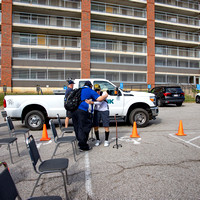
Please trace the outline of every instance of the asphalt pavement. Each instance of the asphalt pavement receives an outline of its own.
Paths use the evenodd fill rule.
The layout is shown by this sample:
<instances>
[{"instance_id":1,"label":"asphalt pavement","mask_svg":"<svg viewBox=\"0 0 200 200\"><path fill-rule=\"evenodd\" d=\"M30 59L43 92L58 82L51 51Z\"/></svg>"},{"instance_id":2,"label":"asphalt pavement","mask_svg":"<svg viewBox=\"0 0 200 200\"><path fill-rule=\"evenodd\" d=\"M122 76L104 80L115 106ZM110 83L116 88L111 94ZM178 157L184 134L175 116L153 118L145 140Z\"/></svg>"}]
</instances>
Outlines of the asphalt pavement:
<instances>
[{"instance_id":1,"label":"asphalt pavement","mask_svg":"<svg viewBox=\"0 0 200 200\"><path fill-rule=\"evenodd\" d=\"M130 138L133 127L122 122L118 122L117 133L118 131L118 143L123 146L118 148L112 148L116 143L116 128L115 123L111 123L110 132L110 146L105 148L102 143L98 148L94 146L95 141L89 142L93 149L87 152L80 152L77 158L77 162L74 161L71 144L63 144L58 149L55 158L69 158L69 163L68 174L70 185L66 185L70 199L77 200L113 200L200 200L200 124L199 122L200 104L192 103L184 103L182 107L170 106L159 108L159 114L156 120L150 121L149 126L145 128L136 128L140 138ZM14 144L11 148L14 164L11 164L8 149L4 146L0 146L0 161L7 161L12 176L15 182L22 199L27 199L31 193L38 176L34 171L32 165L24 140L24 135L18 136L19 151L21 155L19 158ZM63 183L62 177L59 174L43 175L38 188L37 186L34 196L45 195L58 195L65 199ZM42 135L42 131L30 131L37 143L42 160L50 159L55 147L52 134L50 128L46 131L51 140L46 142L39 142ZM177 136L180 120L182 120L183 130L186 136ZM7 127L0 127L0 138L6 137ZM18 129L25 127L18 121L14 121L15 128ZM104 142L104 130L102 126L100 129L100 138ZM5 123L2 118L0 115L0 123Z\"/></svg>"}]
</instances>

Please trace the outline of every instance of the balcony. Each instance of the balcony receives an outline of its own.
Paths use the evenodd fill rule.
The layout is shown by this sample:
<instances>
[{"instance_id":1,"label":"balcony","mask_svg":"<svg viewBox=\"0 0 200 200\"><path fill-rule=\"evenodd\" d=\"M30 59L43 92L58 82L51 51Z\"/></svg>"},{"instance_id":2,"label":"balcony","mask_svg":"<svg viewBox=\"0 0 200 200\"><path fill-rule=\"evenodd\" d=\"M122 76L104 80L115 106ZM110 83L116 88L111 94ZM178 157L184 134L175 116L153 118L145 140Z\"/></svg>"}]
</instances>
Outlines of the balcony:
<instances>
[{"instance_id":1,"label":"balcony","mask_svg":"<svg viewBox=\"0 0 200 200\"><path fill-rule=\"evenodd\" d=\"M80 78L80 71L75 70L63 69L27 69L13 68L12 75L12 80L30 80L36 81L34 80L43 81L66 81L69 77L73 79Z\"/></svg>"},{"instance_id":2,"label":"balcony","mask_svg":"<svg viewBox=\"0 0 200 200\"><path fill-rule=\"evenodd\" d=\"M183 59L194 60L200 61L199 60L200 56L198 55L200 55L200 51L196 49L188 48L189 49L185 48L174 47L164 46L160 46L156 45L155 52L156 56L160 56L162 55L164 57L168 56L171 57L183 57Z\"/></svg>"},{"instance_id":3,"label":"balcony","mask_svg":"<svg viewBox=\"0 0 200 200\"><path fill-rule=\"evenodd\" d=\"M105 18L110 21L116 21L116 20L121 23L139 24L142 25L146 24L146 10L144 9L136 8L132 8L124 6L112 4L100 3L92 3L91 5L91 9L92 19L99 20L105 20Z\"/></svg>"},{"instance_id":4,"label":"balcony","mask_svg":"<svg viewBox=\"0 0 200 200\"><path fill-rule=\"evenodd\" d=\"M146 55L146 44L134 43L133 42L119 41L102 40L96 39L91 39L91 51L95 51L95 50L99 51L108 52L112 51L116 53L116 52L120 53L141 54L139 55L143 54Z\"/></svg>"},{"instance_id":5,"label":"balcony","mask_svg":"<svg viewBox=\"0 0 200 200\"><path fill-rule=\"evenodd\" d=\"M155 4L156 10L167 12L171 12L180 14L185 15L196 16L200 13L199 8L199 4L198 2L190 1L184 0L186 1L180 0L155 0Z\"/></svg>"},{"instance_id":6,"label":"balcony","mask_svg":"<svg viewBox=\"0 0 200 200\"><path fill-rule=\"evenodd\" d=\"M26 12L28 8L29 12L48 14L50 12L52 13L50 14L61 15L65 15L63 16L69 15L73 17L80 17L81 9L81 1L77 1L55 0L13 0L13 10L19 10L25 12Z\"/></svg>"},{"instance_id":7,"label":"balcony","mask_svg":"<svg viewBox=\"0 0 200 200\"><path fill-rule=\"evenodd\" d=\"M66 18L68 17L50 15L50 16L34 14L22 13L14 13L13 16L13 31L25 32L29 31L35 33L47 33L50 29L52 34L56 33L57 34L62 32L60 31L64 31L66 34L71 35L76 35L74 36L80 35L81 28L81 24L80 19Z\"/></svg>"},{"instance_id":8,"label":"balcony","mask_svg":"<svg viewBox=\"0 0 200 200\"><path fill-rule=\"evenodd\" d=\"M80 51L61 50L53 49L45 49L39 48L41 49L31 48L22 48L14 47L13 49L13 53L12 57L13 59L24 60L33 60L52 61L65 61L76 62L80 62Z\"/></svg>"},{"instance_id":9,"label":"balcony","mask_svg":"<svg viewBox=\"0 0 200 200\"><path fill-rule=\"evenodd\" d=\"M194 76L181 75L177 75L161 74L155 74L155 82L158 84L184 84L182 85L187 84L194 84Z\"/></svg>"},{"instance_id":10,"label":"balcony","mask_svg":"<svg viewBox=\"0 0 200 200\"><path fill-rule=\"evenodd\" d=\"M48 48L65 49L79 49L80 51L81 45L81 39L76 37L59 36L53 35L44 35L32 34L18 33L14 33L13 36L13 45L14 47L19 46L17 47L33 46L36 48L44 48L44 47Z\"/></svg>"},{"instance_id":11,"label":"balcony","mask_svg":"<svg viewBox=\"0 0 200 200\"><path fill-rule=\"evenodd\" d=\"M158 67L175 68L192 69L198 69L199 71L200 65L199 60L194 60L180 59L166 58L166 55L164 58L158 57L155 58L155 66ZM192 71L188 72L191 73L191 72Z\"/></svg>"},{"instance_id":12,"label":"balcony","mask_svg":"<svg viewBox=\"0 0 200 200\"><path fill-rule=\"evenodd\" d=\"M175 31L171 30L157 29L155 31L155 35L156 43L167 45L188 46L186 47L195 47L199 45L199 35L191 32Z\"/></svg>"},{"instance_id":13,"label":"balcony","mask_svg":"<svg viewBox=\"0 0 200 200\"><path fill-rule=\"evenodd\" d=\"M116 64L129 65L142 66L146 66L146 56L138 56L128 55L109 53L103 53L91 52L91 63L110 64Z\"/></svg>"},{"instance_id":14,"label":"balcony","mask_svg":"<svg viewBox=\"0 0 200 200\"><path fill-rule=\"evenodd\" d=\"M178 7L193 9L195 10L199 10L199 6L197 2L188 1L172 0L155 0L156 3L160 3L168 5L170 5Z\"/></svg>"},{"instance_id":15,"label":"balcony","mask_svg":"<svg viewBox=\"0 0 200 200\"><path fill-rule=\"evenodd\" d=\"M176 30L189 31L193 32L194 31L198 31L200 27L198 18L194 17L191 17L179 15L169 13L157 12L156 11L155 16L156 27L165 28L170 28L174 29L175 28Z\"/></svg>"},{"instance_id":16,"label":"balcony","mask_svg":"<svg viewBox=\"0 0 200 200\"><path fill-rule=\"evenodd\" d=\"M92 21L91 24L91 37L97 37L101 39L102 38L113 39L113 35L116 39L121 40L126 40L133 41L142 42L146 41L146 27L140 26L135 26L128 24L123 24L108 22L104 22Z\"/></svg>"}]
</instances>

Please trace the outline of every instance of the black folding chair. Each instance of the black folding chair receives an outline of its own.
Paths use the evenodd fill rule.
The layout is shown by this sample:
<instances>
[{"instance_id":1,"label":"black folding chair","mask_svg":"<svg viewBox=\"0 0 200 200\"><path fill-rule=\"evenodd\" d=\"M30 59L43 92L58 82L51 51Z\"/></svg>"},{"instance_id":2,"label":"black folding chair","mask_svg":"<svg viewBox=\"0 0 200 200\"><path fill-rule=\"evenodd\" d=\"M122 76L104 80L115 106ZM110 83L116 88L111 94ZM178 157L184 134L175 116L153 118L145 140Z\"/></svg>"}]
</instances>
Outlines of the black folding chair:
<instances>
[{"instance_id":1,"label":"black folding chair","mask_svg":"<svg viewBox=\"0 0 200 200\"><path fill-rule=\"evenodd\" d=\"M4 119L4 121L6 121L7 113L6 111L1 111L1 114Z\"/></svg>"},{"instance_id":2,"label":"black folding chair","mask_svg":"<svg viewBox=\"0 0 200 200\"><path fill-rule=\"evenodd\" d=\"M26 135L27 133L29 137L29 129L21 129L15 130L13 123L10 117L8 115L6 118L8 127L10 132L11 136L15 136L21 134L23 134L25 138L25 144L26 142Z\"/></svg>"},{"instance_id":3,"label":"black folding chair","mask_svg":"<svg viewBox=\"0 0 200 200\"><path fill-rule=\"evenodd\" d=\"M0 141L0 146L3 145L7 145L9 151L11 163L13 164L13 161L11 151L10 145L14 143L15 142L16 142L16 146L18 154L19 157L20 155L17 142L17 138L15 137L9 137L7 138L1 138Z\"/></svg>"},{"instance_id":4,"label":"black folding chair","mask_svg":"<svg viewBox=\"0 0 200 200\"><path fill-rule=\"evenodd\" d=\"M43 174L54 173L61 173L63 178L64 187L66 198L67 200L68 198L67 190L66 185L66 181L67 180L68 183L67 170L69 161L67 158L51 159L43 161L42 161L34 139L32 135L31 134L28 138L27 142L28 144L29 152L31 159L33 167L36 173L40 175L39 176L32 191L31 196L31 198L37 186L40 179ZM37 168L36 166L39 160L41 162ZM66 180L65 180L64 172L65 170L66 175Z\"/></svg>"},{"instance_id":5,"label":"black folding chair","mask_svg":"<svg viewBox=\"0 0 200 200\"><path fill-rule=\"evenodd\" d=\"M74 136L68 136L62 137L58 137L57 131L55 127L55 125L52 119L49 122L53 135L55 143L56 143L56 146L52 156L52 159L55 154L59 145L63 143L70 143L72 144L72 148L75 162L76 160L76 156L77 152L76 147L76 137Z\"/></svg>"},{"instance_id":6,"label":"black folding chair","mask_svg":"<svg viewBox=\"0 0 200 200\"><path fill-rule=\"evenodd\" d=\"M71 133L75 130L74 129L73 127L68 127L66 128L62 126L62 124L59 114L57 114L57 118L60 130L62 134L62 136L66 133Z\"/></svg>"},{"instance_id":7,"label":"black folding chair","mask_svg":"<svg viewBox=\"0 0 200 200\"><path fill-rule=\"evenodd\" d=\"M0 173L0 199L3 200L15 200L17 197L20 200L22 199L19 194L18 192L15 184L8 169L7 164L6 162L0 162L0 168L2 165L6 168ZM43 197L32 197L28 199L30 200L62 200L62 198L58 196L45 196Z\"/></svg>"}]
</instances>

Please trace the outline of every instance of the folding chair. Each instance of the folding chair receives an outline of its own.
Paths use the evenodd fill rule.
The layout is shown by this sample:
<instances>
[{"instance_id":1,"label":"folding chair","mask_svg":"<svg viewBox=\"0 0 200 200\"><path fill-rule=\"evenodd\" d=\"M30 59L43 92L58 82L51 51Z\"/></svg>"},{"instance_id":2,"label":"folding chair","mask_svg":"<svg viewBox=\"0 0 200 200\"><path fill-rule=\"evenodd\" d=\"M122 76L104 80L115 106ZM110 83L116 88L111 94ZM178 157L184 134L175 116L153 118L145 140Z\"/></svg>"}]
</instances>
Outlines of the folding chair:
<instances>
[{"instance_id":1,"label":"folding chair","mask_svg":"<svg viewBox=\"0 0 200 200\"><path fill-rule=\"evenodd\" d=\"M54 173L61 173L63 178L64 187L66 198L67 200L68 198L68 197L64 172L65 170L67 183L68 183L67 170L69 161L67 158L51 159L42 161L34 139L32 135L30 135L27 140L29 151L33 167L36 173L39 174L39 175L32 192L31 194L31 198L37 186L40 179L43 174ZM39 160L41 162L37 168L36 166Z\"/></svg>"},{"instance_id":2,"label":"folding chair","mask_svg":"<svg viewBox=\"0 0 200 200\"><path fill-rule=\"evenodd\" d=\"M3 145L7 145L9 151L11 163L13 164L13 161L11 151L10 145L14 143L15 142L16 142L16 146L18 154L19 157L20 155L17 142L17 138L15 137L10 137L8 138L1 138L0 141L0 146Z\"/></svg>"},{"instance_id":3,"label":"folding chair","mask_svg":"<svg viewBox=\"0 0 200 200\"><path fill-rule=\"evenodd\" d=\"M15 200L17 197L20 200L22 199L19 194L18 192L15 184L8 169L7 163L5 162L0 162L0 168L2 165L6 168L0 173L0 199L3 200ZM30 200L62 200L62 198L58 196L45 196L43 197L34 197L28 199Z\"/></svg>"},{"instance_id":4,"label":"folding chair","mask_svg":"<svg viewBox=\"0 0 200 200\"><path fill-rule=\"evenodd\" d=\"M7 113L6 111L1 111L1 114L4 119L4 121L6 121Z\"/></svg>"},{"instance_id":5,"label":"folding chair","mask_svg":"<svg viewBox=\"0 0 200 200\"><path fill-rule=\"evenodd\" d=\"M21 129L15 130L13 123L10 117L8 115L6 118L8 127L10 132L11 136L15 136L21 134L23 134L25 138L25 144L26 142L26 135L27 133L29 137L30 133L29 135L29 129Z\"/></svg>"},{"instance_id":6,"label":"folding chair","mask_svg":"<svg viewBox=\"0 0 200 200\"><path fill-rule=\"evenodd\" d=\"M74 129L73 127L68 127L66 128L62 126L62 124L59 114L57 114L57 118L60 130L62 134L62 136L66 133L71 133L75 130Z\"/></svg>"},{"instance_id":7,"label":"folding chair","mask_svg":"<svg viewBox=\"0 0 200 200\"><path fill-rule=\"evenodd\" d=\"M76 137L74 136L68 136L62 137L58 137L57 131L55 127L55 125L52 119L49 122L51 128L55 143L56 143L56 146L52 156L52 159L55 154L59 145L63 143L70 143L72 144L72 148L75 162L76 160L76 156L77 152L76 147Z\"/></svg>"}]
</instances>

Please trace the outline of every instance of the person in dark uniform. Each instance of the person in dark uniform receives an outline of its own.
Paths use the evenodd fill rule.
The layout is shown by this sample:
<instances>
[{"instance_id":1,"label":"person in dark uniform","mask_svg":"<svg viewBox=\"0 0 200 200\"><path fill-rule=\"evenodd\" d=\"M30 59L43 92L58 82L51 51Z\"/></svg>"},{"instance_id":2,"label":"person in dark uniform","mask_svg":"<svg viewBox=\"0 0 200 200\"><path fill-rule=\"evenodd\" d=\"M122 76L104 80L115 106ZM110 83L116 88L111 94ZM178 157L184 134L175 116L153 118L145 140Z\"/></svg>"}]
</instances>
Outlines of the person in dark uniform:
<instances>
[{"instance_id":1,"label":"person in dark uniform","mask_svg":"<svg viewBox=\"0 0 200 200\"><path fill-rule=\"evenodd\" d=\"M67 98L68 94L72 91L74 86L74 82L71 80L68 81L68 86L65 92L65 100ZM65 128L67 128L69 123L69 119L71 119L72 118L71 113L70 111L66 110L66 115L65 124Z\"/></svg>"},{"instance_id":2,"label":"person in dark uniform","mask_svg":"<svg viewBox=\"0 0 200 200\"><path fill-rule=\"evenodd\" d=\"M79 145L81 151L87 151L91 149L91 148L87 143L90 131L92 127L92 117L93 105L91 104L86 103L86 101L84 100L90 99L94 101L100 101L100 102L106 99L108 95L106 92L106 94L101 96L96 92L93 90L92 89L92 85L90 81L86 81L83 87L82 86L81 97L81 103L78 108L77 110L72 113L72 121L74 126L74 130L78 141L78 145Z\"/></svg>"}]
</instances>

